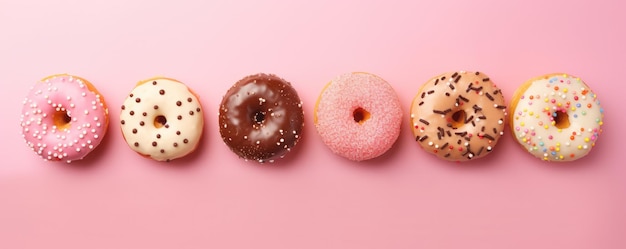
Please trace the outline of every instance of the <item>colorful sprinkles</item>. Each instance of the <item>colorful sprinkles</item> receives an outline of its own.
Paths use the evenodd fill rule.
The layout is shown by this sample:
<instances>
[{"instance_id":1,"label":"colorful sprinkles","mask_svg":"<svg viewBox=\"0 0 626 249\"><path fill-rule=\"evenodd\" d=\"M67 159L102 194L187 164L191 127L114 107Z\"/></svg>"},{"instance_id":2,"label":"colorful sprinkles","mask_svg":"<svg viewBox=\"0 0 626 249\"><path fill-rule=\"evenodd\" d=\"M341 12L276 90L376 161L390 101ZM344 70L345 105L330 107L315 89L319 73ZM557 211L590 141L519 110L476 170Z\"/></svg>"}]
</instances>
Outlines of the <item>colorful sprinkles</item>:
<instances>
[{"instance_id":1,"label":"colorful sprinkles","mask_svg":"<svg viewBox=\"0 0 626 249\"><path fill-rule=\"evenodd\" d=\"M465 161L483 157L491 152L503 134L507 112L512 112L509 121L513 136L529 153L545 161L573 161L586 156L595 145L602 131L604 111L596 95L580 78L565 74L551 74L531 79L517 90L511 106L508 110L502 92L485 73L458 71L445 73L425 82L413 100L410 112L410 120L415 141L426 151L448 161ZM68 75L55 75L46 78L32 87L24 101L20 122L23 136L28 146L45 160L69 162L83 158L100 143L108 125L108 111L102 97L89 82L79 77ZM139 153L159 161L167 161L187 155L195 149L203 130L202 108L196 95L182 83L172 79L154 78L137 85L121 106L120 123L123 134L130 148ZM347 84L350 93L332 93L332 105L326 107L323 102L316 106L315 122L317 129L331 135L323 138L325 143L340 144L332 151L353 160L358 161L377 157L389 149L397 137L395 126L397 119L401 118L397 101L393 99L394 108L390 111L380 108L389 106L389 97L396 93L381 79L365 73L345 74L334 81ZM236 107L248 110L241 119L231 117L240 111L224 100L220 108L220 131L227 146L234 140L245 145L233 151L244 158L264 162L283 157L299 140L303 123L302 103L288 82L269 90L274 98L267 97L258 89L235 92ZM364 99L372 94L363 90L360 81L384 88L385 96L357 104L354 99ZM274 119L281 120L281 128L270 134L265 127ZM325 118L317 110L335 115L329 120L339 120L343 126L333 123L325 128ZM374 137L380 130L380 125L395 128L383 138ZM250 121L244 133L237 125L241 120ZM351 110L340 115L330 112L340 106L342 111ZM244 97L251 102L240 106ZM283 118L285 108L289 110L287 119ZM365 148L354 149L353 144L358 144ZM381 151L381 141L388 142ZM275 77L262 74L254 77ZM375 116L384 112L388 116ZM335 90L332 86L324 90ZM369 128L368 133L360 133Z\"/></svg>"},{"instance_id":2,"label":"colorful sprinkles","mask_svg":"<svg viewBox=\"0 0 626 249\"><path fill-rule=\"evenodd\" d=\"M546 161L572 161L583 157L588 154L602 132L604 112L597 97L581 79L567 74L552 74L530 80L519 89L515 96L520 96L512 106L511 126L513 134L518 142L536 157Z\"/></svg>"}]
</instances>

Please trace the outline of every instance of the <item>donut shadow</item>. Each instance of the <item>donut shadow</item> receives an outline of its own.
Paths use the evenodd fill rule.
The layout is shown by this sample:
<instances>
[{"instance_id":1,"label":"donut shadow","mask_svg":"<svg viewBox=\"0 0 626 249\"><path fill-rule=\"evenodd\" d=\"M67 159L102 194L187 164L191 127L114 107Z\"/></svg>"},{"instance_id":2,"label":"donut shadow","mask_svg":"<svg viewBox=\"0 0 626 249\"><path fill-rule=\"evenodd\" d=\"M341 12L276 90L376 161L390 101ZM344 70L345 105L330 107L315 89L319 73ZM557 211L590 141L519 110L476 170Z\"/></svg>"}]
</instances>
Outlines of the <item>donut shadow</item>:
<instances>
[{"instance_id":1,"label":"donut shadow","mask_svg":"<svg viewBox=\"0 0 626 249\"><path fill-rule=\"evenodd\" d=\"M158 162L165 166L165 167L178 168L190 168L195 167L201 163L197 163L197 162L202 155L203 153L199 150L201 150L202 145L198 145L198 146L195 150L188 154L180 158L175 159L168 161L160 161ZM203 141L204 137L204 135L200 138L199 143ZM154 159L148 158L146 158L152 160Z\"/></svg>"},{"instance_id":2,"label":"donut shadow","mask_svg":"<svg viewBox=\"0 0 626 249\"><path fill-rule=\"evenodd\" d=\"M458 161L454 162L452 161L448 161L447 166L454 167L459 169L476 170L480 169L482 170L493 169L498 167L502 165L502 161L506 159L505 153L498 153L494 148L493 152L483 157L478 159L460 162Z\"/></svg>"}]
</instances>

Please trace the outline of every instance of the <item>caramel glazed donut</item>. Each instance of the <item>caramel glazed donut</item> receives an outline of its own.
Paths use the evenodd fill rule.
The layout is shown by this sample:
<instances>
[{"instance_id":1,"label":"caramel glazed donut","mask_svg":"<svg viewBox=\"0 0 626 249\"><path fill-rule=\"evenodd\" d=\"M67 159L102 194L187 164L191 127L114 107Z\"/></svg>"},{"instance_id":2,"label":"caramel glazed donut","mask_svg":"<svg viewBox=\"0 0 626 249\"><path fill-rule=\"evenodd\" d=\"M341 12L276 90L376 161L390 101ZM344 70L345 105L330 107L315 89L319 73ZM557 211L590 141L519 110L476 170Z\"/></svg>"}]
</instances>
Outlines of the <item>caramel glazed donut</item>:
<instances>
[{"instance_id":1,"label":"caramel glazed donut","mask_svg":"<svg viewBox=\"0 0 626 249\"><path fill-rule=\"evenodd\" d=\"M451 161L465 161L483 157L493 150L499 139L503 134L506 106L500 89L483 73L459 71L446 73L433 78L422 86L412 103L410 116L413 133L417 142L428 152L434 154L440 158Z\"/></svg>"},{"instance_id":2,"label":"caramel glazed donut","mask_svg":"<svg viewBox=\"0 0 626 249\"><path fill-rule=\"evenodd\" d=\"M120 115L121 129L124 137L130 148L141 155L146 156L158 161L168 161L185 156L195 150L202 135L204 120L201 112L202 108L198 98L186 85L173 79L165 78L153 78L138 83L128 96L121 107L122 111Z\"/></svg>"},{"instance_id":3,"label":"caramel glazed donut","mask_svg":"<svg viewBox=\"0 0 626 249\"><path fill-rule=\"evenodd\" d=\"M258 74L245 77L233 85L224 96L220 105L219 114L219 123L220 133L224 143L237 155L246 160L254 160L261 163L272 162L277 158L281 158L295 146L299 140L304 124L304 116L301 101L297 93L290 83L274 75L268 74Z\"/></svg>"}]
</instances>

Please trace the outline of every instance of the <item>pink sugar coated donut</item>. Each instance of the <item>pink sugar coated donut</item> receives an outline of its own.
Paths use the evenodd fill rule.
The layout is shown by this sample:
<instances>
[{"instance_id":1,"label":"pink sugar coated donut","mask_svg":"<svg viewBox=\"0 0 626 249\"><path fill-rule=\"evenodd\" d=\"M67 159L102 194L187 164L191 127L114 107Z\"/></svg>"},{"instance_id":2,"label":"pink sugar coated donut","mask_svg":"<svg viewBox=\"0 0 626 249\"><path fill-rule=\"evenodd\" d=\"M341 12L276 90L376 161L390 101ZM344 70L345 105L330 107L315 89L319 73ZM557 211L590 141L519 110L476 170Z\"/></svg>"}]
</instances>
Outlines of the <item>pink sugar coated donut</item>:
<instances>
[{"instance_id":1,"label":"pink sugar coated donut","mask_svg":"<svg viewBox=\"0 0 626 249\"><path fill-rule=\"evenodd\" d=\"M68 75L55 75L46 78L34 85L24 100L21 120L22 134L28 146L45 160L70 162L84 157L99 145L106 132L108 124L108 110L103 98L90 83L79 77Z\"/></svg>"},{"instance_id":2,"label":"pink sugar coated donut","mask_svg":"<svg viewBox=\"0 0 626 249\"><path fill-rule=\"evenodd\" d=\"M357 72L338 76L327 85L319 97L315 111L315 125L322 140L334 153L354 161L361 161L375 158L383 154L390 149L399 136L402 120L401 104L395 91L386 81L379 77L368 73Z\"/></svg>"}]
</instances>

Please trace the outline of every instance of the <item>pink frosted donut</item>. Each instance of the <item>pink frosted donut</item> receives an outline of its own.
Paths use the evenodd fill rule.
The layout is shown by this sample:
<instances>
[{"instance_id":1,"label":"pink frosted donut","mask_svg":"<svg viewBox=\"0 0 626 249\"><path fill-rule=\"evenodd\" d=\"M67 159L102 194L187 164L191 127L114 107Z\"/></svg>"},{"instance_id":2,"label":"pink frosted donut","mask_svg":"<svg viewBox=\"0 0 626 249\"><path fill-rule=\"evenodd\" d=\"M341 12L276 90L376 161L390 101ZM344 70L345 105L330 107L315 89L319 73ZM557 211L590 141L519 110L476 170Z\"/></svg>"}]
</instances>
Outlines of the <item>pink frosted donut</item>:
<instances>
[{"instance_id":1,"label":"pink frosted donut","mask_svg":"<svg viewBox=\"0 0 626 249\"><path fill-rule=\"evenodd\" d=\"M76 160L82 159L100 144L106 132L108 125L108 110L103 97L90 82L78 77L69 75L54 75L45 78L33 86L24 101L21 119L22 134L28 146L45 160L70 162Z\"/></svg>"},{"instance_id":2,"label":"pink frosted donut","mask_svg":"<svg viewBox=\"0 0 626 249\"><path fill-rule=\"evenodd\" d=\"M323 141L334 153L354 161L360 161L375 158L383 154L390 149L399 136L402 119L401 104L395 91L385 80L372 74L360 72L341 75L326 85L316 103L314 114L314 120L317 130Z\"/></svg>"}]
</instances>

